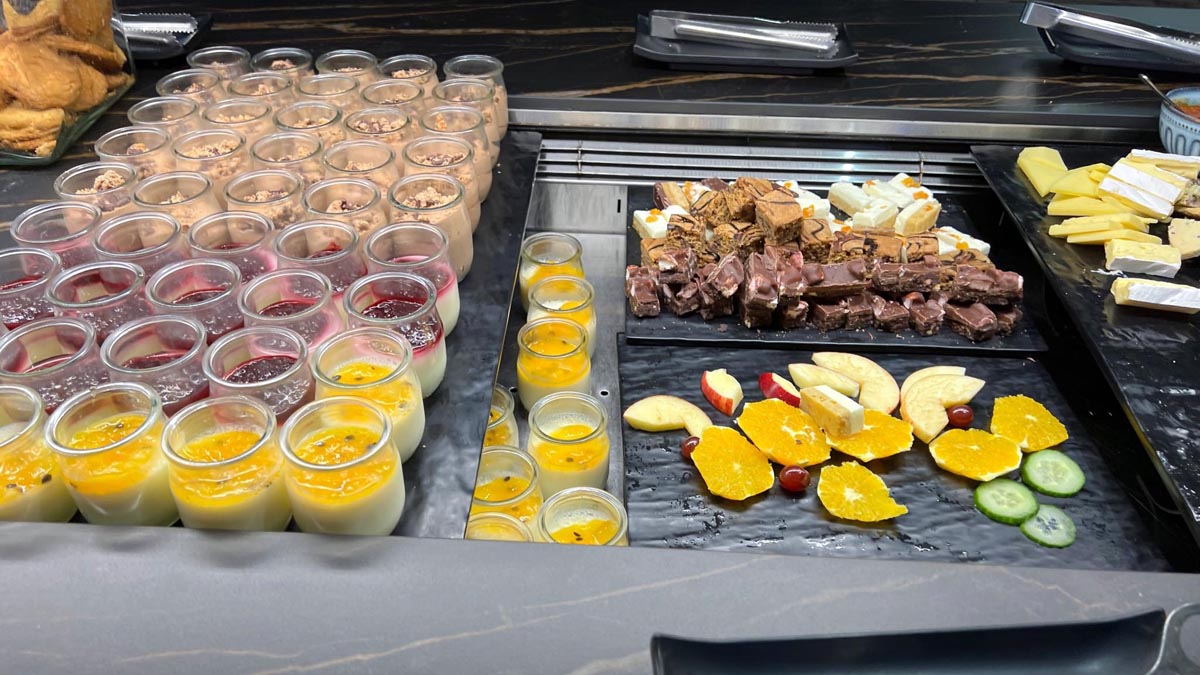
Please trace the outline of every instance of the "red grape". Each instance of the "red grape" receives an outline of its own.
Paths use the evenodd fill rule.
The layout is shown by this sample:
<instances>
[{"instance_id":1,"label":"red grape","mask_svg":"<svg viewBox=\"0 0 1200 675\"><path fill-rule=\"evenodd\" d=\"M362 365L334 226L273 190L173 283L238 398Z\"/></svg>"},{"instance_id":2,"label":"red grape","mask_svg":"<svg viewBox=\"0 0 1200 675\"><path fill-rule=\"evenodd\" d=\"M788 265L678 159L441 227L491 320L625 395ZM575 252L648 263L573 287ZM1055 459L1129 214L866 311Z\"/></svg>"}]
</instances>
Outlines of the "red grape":
<instances>
[{"instance_id":1,"label":"red grape","mask_svg":"<svg viewBox=\"0 0 1200 675\"><path fill-rule=\"evenodd\" d=\"M691 459L692 453L700 441L699 437L694 436L690 436L681 443L681 450L684 457L689 460Z\"/></svg>"},{"instance_id":2,"label":"red grape","mask_svg":"<svg viewBox=\"0 0 1200 675\"><path fill-rule=\"evenodd\" d=\"M973 421L974 417L973 411L968 405L957 405L948 409L947 414L950 425L962 429L968 428Z\"/></svg>"},{"instance_id":3,"label":"red grape","mask_svg":"<svg viewBox=\"0 0 1200 675\"><path fill-rule=\"evenodd\" d=\"M783 468L779 475L780 484L783 489L790 492L800 492L804 491L809 487L811 479L808 471L803 467L791 465Z\"/></svg>"}]
</instances>

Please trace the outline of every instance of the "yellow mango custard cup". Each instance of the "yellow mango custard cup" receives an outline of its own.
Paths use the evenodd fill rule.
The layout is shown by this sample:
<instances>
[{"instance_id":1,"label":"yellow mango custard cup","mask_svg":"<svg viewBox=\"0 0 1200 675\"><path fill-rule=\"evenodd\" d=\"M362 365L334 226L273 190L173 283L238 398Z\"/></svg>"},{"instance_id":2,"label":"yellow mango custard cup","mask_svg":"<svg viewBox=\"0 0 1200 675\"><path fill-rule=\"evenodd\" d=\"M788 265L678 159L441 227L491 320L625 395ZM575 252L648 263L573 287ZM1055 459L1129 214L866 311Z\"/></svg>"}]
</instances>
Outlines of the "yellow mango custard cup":
<instances>
[{"instance_id":1,"label":"yellow mango custard cup","mask_svg":"<svg viewBox=\"0 0 1200 675\"><path fill-rule=\"evenodd\" d=\"M555 276L569 276L581 278L585 277L582 262L582 244L575 238L566 234L549 232L532 235L524 240L521 251L518 279L523 308L528 312L530 291L542 279Z\"/></svg>"},{"instance_id":2,"label":"yellow mango custard cup","mask_svg":"<svg viewBox=\"0 0 1200 675\"><path fill-rule=\"evenodd\" d=\"M474 513L468 518L464 539L475 540L529 542L533 541L532 535L527 526L517 519L502 513L491 512Z\"/></svg>"},{"instance_id":3,"label":"yellow mango custard cup","mask_svg":"<svg viewBox=\"0 0 1200 675\"><path fill-rule=\"evenodd\" d=\"M572 391L586 394L591 391L591 364L587 352L587 339L585 330L579 324L568 320L548 318L531 322L522 327L518 334L519 353L517 362L518 380L518 395L525 410L531 410L540 399L554 393Z\"/></svg>"},{"instance_id":4,"label":"yellow mango custard cup","mask_svg":"<svg viewBox=\"0 0 1200 675\"><path fill-rule=\"evenodd\" d=\"M538 469L533 459L517 448L501 446L483 449L473 495L471 514L495 512L509 515L525 523L532 522L543 502L538 475Z\"/></svg>"},{"instance_id":5,"label":"yellow mango custard cup","mask_svg":"<svg viewBox=\"0 0 1200 675\"><path fill-rule=\"evenodd\" d=\"M506 388L499 385L494 385L483 447L505 446L520 447L519 430L515 417L515 403L510 392Z\"/></svg>"},{"instance_id":6,"label":"yellow mango custard cup","mask_svg":"<svg viewBox=\"0 0 1200 675\"><path fill-rule=\"evenodd\" d=\"M412 365L412 348L402 335L385 329L366 327L342 333L321 345L312 357L316 381L316 396L317 400L340 396L353 396L371 401L384 410L391 420L391 440L403 463L409 460L419 446L424 433L425 417L421 384Z\"/></svg>"},{"instance_id":7,"label":"yellow mango custard cup","mask_svg":"<svg viewBox=\"0 0 1200 675\"><path fill-rule=\"evenodd\" d=\"M628 524L626 509L614 496L602 490L588 487L579 487L565 490L546 500L536 519L533 530L536 541L576 545L628 546L627 532Z\"/></svg>"},{"instance_id":8,"label":"yellow mango custard cup","mask_svg":"<svg viewBox=\"0 0 1200 675\"><path fill-rule=\"evenodd\" d=\"M45 438L62 470L69 491L87 521L96 524L169 526L178 520L178 512L169 487L167 461L160 448L165 419L158 393L141 383L108 383L79 393L66 400L51 416L45 429Z\"/></svg>"},{"instance_id":9,"label":"yellow mango custard cup","mask_svg":"<svg viewBox=\"0 0 1200 675\"><path fill-rule=\"evenodd\" d=\"M44 434L46 416L41 398L30 388L18 385L0 385L0 521L66 522L76 513L76 506L66 488L66 483L45 441Z\"/></svg>"},{"instance_id":10,"label":"yellow mango custard cup","mask_svg":"<svg viewBox=\"0 0 1200 675\"><path fill-rule=\"evenodd\" d=\"M609 439L607 429L607 417L600 402L590 395L568 392L563 392L544 397L530 412L529 419L530 435L527 447L528 453L537 464L542 494L546 498L563 490L574 487L589 487L602 489L606 486L609 467Z\"/></svg>"},{"instance_id":11,"label":"yellow mango custard cup","mask_svg":"<svg viewBox=\"0 0 1200 675\"><path fill-rule=\"evenodd\" d=\"M587 352L589 357L593 356L596 340L597 320L594 308L594 288L588 281L580 277L566 276L545 277L530 289L530 300L527 312L527 322L543 318L554 318L572 320L583 327L587 335Z\"/></svg>"},{"instance_id":12,"label":"yellow mango custard cup","mask_svg":"<svg viewBox=\"0 0 1200 675\"><path fill-rule=\"evenodd\" d=\"M283 457L277 444L275 415L265 403L244 395L205 399L184 408L169 421L163 433L162 448L169 463L169 484L183 524L189 528L256 531L282 531L291 519L291 509L283 479Z\"/></svg>"},{"instance_id":13,"label":"yellow mango custard cup","mask_svg":"<svg viewBox=\"0 0 1200 675\"><path fill-rule=\"evenodd\" d=\"M280 434L280 443L286 459L285 483L299 530L311 533L354 535L386 535L391 533L399 522L405 503L405 488L401 460L391 438L391 424L388 415L377 404L355 397L339 396L315 401L303 407L290 418Z\"/></svg>"}]
</instances>

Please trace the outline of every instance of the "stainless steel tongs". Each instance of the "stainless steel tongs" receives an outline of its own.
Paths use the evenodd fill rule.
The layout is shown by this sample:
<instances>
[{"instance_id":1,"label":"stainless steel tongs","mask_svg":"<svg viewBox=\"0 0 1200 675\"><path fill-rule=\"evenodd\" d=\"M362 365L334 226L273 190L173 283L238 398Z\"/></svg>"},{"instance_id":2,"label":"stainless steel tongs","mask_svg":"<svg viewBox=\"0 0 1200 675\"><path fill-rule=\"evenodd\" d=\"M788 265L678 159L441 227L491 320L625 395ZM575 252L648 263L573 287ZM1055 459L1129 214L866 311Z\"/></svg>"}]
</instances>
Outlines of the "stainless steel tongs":
<instances>
[{"instance_id":1,"label":"stainless steel tongs","mask_svg":"<svg viewBox=\"0 0 1200 675\"><path fill-rule=\"evenodd\" d=\"M1192 63L1200 63L1200 36L1190 33L1091 13L1041 2L1029 2L1020 21L1027 25L1048 30L1053 30L1107 44L1153 52L1163 56Z\"/></svg>"},{"instance_id":2,"label":"stainless steel tongs","mask_svg":"<svg viewBox=\"0 0 1200 675\"><path fill-rule=\"evenodd\" d=\"M828 54L835 50L838 29L834 24L778 21L760 18L655 10L649 14L651 36L658 38L712 43L745 47L751 46L781 49L798 49Z\"/></svg>"}]
</instances>

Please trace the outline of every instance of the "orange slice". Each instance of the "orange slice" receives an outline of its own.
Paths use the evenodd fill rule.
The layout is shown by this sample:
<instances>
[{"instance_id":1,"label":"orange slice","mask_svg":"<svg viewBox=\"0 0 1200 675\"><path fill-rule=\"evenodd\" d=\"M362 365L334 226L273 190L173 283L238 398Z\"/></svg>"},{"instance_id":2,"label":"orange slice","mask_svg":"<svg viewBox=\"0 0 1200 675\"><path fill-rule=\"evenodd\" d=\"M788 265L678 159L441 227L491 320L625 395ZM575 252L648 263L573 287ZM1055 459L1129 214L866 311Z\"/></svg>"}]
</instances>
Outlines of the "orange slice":
<instances>
[{"instance_id":1,"label":"orange slice","mask_svg":"<svg viewBox=\"0 0 1200 675\"><path fill-rule=\"evenodd\" d=\"M812 417L805 412L778 399L767 399L759 402L746 404L737 420L738 426L769 459L785 466L792 465L806 467L826 461L830 456L830 447L825 435Z\"/></svg>"},{"instance_id":2,"label":"orange slice","mask_svg":"<svg viewBox=\"0 0 1200 675\"><path fill-rule=\"evenodd\" d=\"M735 430L729 427L711 426L702 432L700 441L692 453L692 459L711 493L728 499L740 501L769 489L774 485L775 476L767 457Z\"/></svg>"},{"instance_id":3,"label":"orange slice","mask_svg":"<svg viewBox=\"0 0 1200 675\"><path fill-rule=\"evenodd\" d=\"M865 410L864 415L864 426L862 431L842 438L830 436L829 441L832 447L863 462L895 455L910 450L914 442L912 426L906 422L876 410Z\"/></svg>"},{"instance_id":4,"label":"orange slice","mask_svg":"<svg viewBox=\"0 0 1200 675\"><path fill-rule=\"evenodd\" d=\"M1017 470L1020 466L1022 455L1020 448L1012 440L977 429L954 429L943 434L929 443L929 450L935 461L941 468L952 473L979 481L987 481Z\"/></svg>"},{"instance_id":5,"label":"orange slice","mask_svg":"<svg viewBox=\"0 0 1200 675\"><path fill-rule=\"evenodd\" d=\"M1064 425L1042 404L1026 396L1018 395L999 398L995 399L990 429L992 433L1014 441L1027 452L1034 452L1059 445L1068 439L1068 433Z\"/></svg>"},{"instance_id":6,"label":"orange slice","mask_svg":"<svg viewBox=\"0 0 1200 675\"><path fill-rule=\"evenodd\" d=\"M839 518L864 522L876 522L907 514L908 508L894 501L884 481L864 466L855 462L847 462L840 465L824 467L821 471L817 487L818 497L824 507L833 515Z\"/></svg>"}]
</instances>

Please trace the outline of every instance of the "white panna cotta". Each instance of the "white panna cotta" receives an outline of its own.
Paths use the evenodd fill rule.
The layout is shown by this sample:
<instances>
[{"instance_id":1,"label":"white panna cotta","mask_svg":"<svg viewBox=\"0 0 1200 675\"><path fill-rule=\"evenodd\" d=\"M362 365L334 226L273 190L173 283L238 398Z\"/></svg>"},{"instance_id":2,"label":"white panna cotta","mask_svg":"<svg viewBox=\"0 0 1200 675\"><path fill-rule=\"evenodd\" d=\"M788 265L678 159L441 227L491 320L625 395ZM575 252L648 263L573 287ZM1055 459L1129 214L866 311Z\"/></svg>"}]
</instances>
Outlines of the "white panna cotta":
<instances>
[{"instance_id":1,"label":"white panna cotta","mask_svg":"<svg viewBox=\"0 0 1200 675\"><path fill-rule=\"evenodd\" d=\"M349 360L330 370L330 376L338 386L327 383L323 378L318 380L317 389L318 399L334 395L351 395L369 400L379 406L388 416L392 425L392 443L399 454L402 462L408 461L419 446L423 437L426 420L420 381L412 368L398 379L392 377L397 365L390 363L377 362L369 358Z\"/></svg>"},{"instance_id":2,"label":"white panna cotta","mask_svg":"<svg viewBox=\"0 0 1200 675\"><path fill-rule=\"evenodd\" d=\"M45 418L40 400L30 389L13 395L19 398L12 407L5 399L0 419L28 418L24 421L6 423L0 429L0 521L66 522L76 513L76 506L66 488L66 484L42 436ZM8 392L0 392L0 398L9 399ZM5 391L25 388L4 387Z\"/></svg>"},{"instance_id":3,"label":"white panna cotta","mask_svg":"<svg viewBox=\"0 0 1200 675\"><path fill-rule=\"evenodd\" d=\"M597 426L594 419L570 411L545 415L536 410L531 416L531 430L528 451L538 465L538 476L544 498L571 487L591 487L603 489L607 483L609 463L609 441L605 428Z\"/></svg>"},{"instance_id":4,"label":"white panna cotta","mask_svg":"<svg viewBox=\"0 0 1200 675\"><path fill-rule=\"evenodd\" d=\"M459 290L457 281L452 275L448 284L438 289L435 303L438 313L442 320L445 335L449 336L457 325L461 311Z\"/></svg>"}]
</instances>

